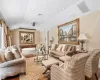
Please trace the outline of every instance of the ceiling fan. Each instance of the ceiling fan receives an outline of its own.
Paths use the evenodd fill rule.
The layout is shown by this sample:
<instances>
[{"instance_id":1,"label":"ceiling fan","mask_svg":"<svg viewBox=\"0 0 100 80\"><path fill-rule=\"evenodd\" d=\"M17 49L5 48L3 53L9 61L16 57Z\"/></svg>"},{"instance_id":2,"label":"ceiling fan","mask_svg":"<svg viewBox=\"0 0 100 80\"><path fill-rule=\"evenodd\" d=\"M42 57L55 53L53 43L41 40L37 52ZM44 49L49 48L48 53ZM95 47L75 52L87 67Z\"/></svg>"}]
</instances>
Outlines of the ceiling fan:
<instances>
[{"instance_id":1,"label":"ceiling fan","mask_svg":"<svg viewBox=\"0 0 100 80\"><path fill-rule=\"evenodd\" d=\"M32 23L33 28L36 24L36 22L32 22Z\"/></svg>"}]
</instances>

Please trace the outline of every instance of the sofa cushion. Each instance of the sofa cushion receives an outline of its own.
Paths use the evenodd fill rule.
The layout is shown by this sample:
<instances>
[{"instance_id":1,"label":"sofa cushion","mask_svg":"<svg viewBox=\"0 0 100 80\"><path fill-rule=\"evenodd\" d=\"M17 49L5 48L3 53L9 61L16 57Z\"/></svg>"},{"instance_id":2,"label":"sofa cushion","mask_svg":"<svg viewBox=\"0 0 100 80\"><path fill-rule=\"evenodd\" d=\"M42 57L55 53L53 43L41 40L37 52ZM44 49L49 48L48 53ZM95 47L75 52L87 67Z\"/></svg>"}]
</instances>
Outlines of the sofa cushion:
<instances>
[{"instance_id":1,"label":"sofa cushion","mask_svg":"<svg viewBox=\"0 0 100 80\"><path fill-rule=\"evenodd\" d=\"M57 51L56 53L60 58L60 56L64 56L64 53L60 51Z\"/></svg>"},{"instance_id":2,"label":"sofa cushion","mask_svg":"<svg viewBox=\"0 0 100 80\"><path fill-rule=\"evenodd\" d=\"M19 53L18 49L12 48L12 52L14 55L14 56L16 59L21 58L20 51Z\"/></svg>"},{"instance_id":3,"label":"sofa cushion","mask_svg":"<svg viewBox=\"0 0 100 80\"><path fill-rule=\"evenodd\" d=\"M73 46L68 46L67 52L68 51L70 51L72 47Z\"/></svg>"},{"instance_id":4,"label":"sofa cushion","mask_svg":"<svg viewBox=\"0 0 100 80\"><path fill-rule=\"evenodd\" d=\"M8 46L5 51L6 52L11 51L11 47L9 46Z\"/></svg>"},{"instance_id":5,"label":"sofa cushion","mask_svg":"<svg viewBox=\"0 0 100 80\"><path fill-rule=\"evenodd\" d=\"M11 50L14 55L14 56L16 59L21 58L20 52L19 51L16 45L12 45L14 46L11 46Z\"/></svg>"},{"instance_id":6,"label":"sofa cushion","mask_svg":"<svg viewBox=\"0 0 100 80\"><path fill-rule=\"evenodd\" d=\"M64 56L64 53L60 51L52 50L50 53L54 55L56 55L60 57L60 56Z\"/></svg>"},{"instance_id":7,"label":"sofa cushion","mask_svg":"<svg viewBox=\"0 0 100 80\"><path fill-rule=\"evenodd\" d=\"M67 50L68 46L66 45L62 45L62 50L60 51L65 52Z\"/></svg>"},{"instance_id":8,"label":"sofa cushion","mask_svg":"<svg viewBox=\"0 0 100 80\"><path fill-rule=\"evenodd\" d=\"M56 50L57 46L57 44L52 44L51 49L52 50Z\"/></svg>"},{"instance_id":9,"label":"sofa cushion","mask_svg":"<svg viewBox=\"0 0 100 80\"><path fill-rule=\"evenodd\" d=\"M59 45L56 49L56 51L61 51L62 49L62 45Z\"/></svg>"},{"instance_id":10,"label":"sofa cushion","mask_svg":"<svg viewBox=\"0 0 100 80\"><path fill-rule=\"evenodd\" d=\"M15 45L14 45L10 47L12 50L13 48L18 50L17 46Z\"/></svg>"},{"instance_id":11,"label":"sofa cushion","mask_svg":"<svg viewBox=\"0 0 100 80\"><path fill-rule=\"evenodd\" d=\"M12 60L14 60L15 59L14 54L10 51L6 51L5 54L5 58L7 61Z\"/></svg>"}]
</instances>

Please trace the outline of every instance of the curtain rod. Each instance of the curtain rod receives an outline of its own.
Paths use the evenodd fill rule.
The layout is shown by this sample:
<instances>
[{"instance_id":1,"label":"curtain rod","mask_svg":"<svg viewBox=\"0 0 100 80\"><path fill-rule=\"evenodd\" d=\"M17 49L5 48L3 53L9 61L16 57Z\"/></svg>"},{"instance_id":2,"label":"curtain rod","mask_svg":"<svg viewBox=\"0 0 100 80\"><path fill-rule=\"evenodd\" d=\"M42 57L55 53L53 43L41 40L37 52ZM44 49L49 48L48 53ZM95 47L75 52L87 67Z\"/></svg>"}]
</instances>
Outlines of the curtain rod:
<instances>
[{"instance_id":1,"label":"curtain rod","mask_svg":"<svg viewBox=\"0 0 100 80\"><path fill-rule=\"evenodd\" d=\"M37 29L33 29L23 28L18 28L21 29L31 30L35 30Z\"/></svg>"}]
</instances>

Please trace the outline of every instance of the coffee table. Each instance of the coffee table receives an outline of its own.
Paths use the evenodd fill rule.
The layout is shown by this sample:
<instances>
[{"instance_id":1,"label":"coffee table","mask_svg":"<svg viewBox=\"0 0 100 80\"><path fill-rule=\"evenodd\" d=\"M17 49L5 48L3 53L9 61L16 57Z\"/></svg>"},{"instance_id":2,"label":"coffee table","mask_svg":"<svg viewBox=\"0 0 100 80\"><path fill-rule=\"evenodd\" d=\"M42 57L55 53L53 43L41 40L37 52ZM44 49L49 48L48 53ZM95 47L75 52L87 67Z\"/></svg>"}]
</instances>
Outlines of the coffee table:
<instances>
[{"instance_id":1,"label":"coffee table","mask_svg":"<svg viewBox=\"0 0 100 80\"><path fill-rule=\"evenodd\" d=\"M42 73L45 74L49 69L50 71L50 67L54 64L59 64L60 61L54 58L49 58L48 60L44 60L42 61L42 65L46 67L46 70Z\"/></svg>"}]
</instances>

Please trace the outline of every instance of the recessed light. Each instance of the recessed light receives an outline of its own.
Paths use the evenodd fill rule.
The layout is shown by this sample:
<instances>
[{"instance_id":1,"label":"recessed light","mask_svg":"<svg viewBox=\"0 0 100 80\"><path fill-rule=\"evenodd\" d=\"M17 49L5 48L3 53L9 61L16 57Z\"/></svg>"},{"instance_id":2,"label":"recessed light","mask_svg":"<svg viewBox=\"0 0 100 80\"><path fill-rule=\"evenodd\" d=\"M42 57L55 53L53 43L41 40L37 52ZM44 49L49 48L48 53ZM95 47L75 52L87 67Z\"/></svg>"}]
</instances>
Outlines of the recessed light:
<instances>
[{"instance_id":1,"label":"recessed light","mask_svg":"<svg viewBox=\"0 0 100 80\"><path fill-rule=\"evenodd\" d=\"M65 9L64 7L63 10Z\"/></svg>"}]
</instances>

